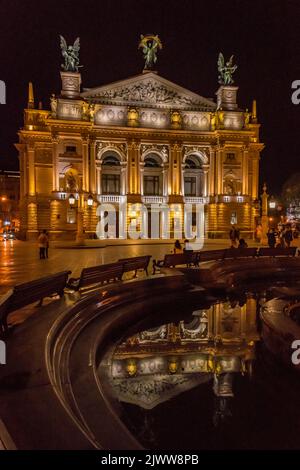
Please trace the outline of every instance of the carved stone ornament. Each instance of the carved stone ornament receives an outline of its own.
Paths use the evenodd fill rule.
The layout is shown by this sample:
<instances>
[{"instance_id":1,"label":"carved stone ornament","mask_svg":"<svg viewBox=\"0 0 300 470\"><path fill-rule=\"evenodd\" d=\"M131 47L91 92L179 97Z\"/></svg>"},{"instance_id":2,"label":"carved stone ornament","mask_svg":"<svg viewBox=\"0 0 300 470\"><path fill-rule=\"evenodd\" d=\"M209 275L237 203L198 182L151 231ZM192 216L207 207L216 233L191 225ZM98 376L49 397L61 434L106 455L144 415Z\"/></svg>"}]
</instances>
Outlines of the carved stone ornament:
<instances>
[{"instance_id":1,"label":"carved stone ornament","mask_svg":"<svg viewBox=\"0 0 300 470\"><path fill-rule=\"evenodd\" d=\"M124 143L120 143L102 142L98 142L96 147L97 151L96 151L98 159L101 158L102 153L105 148L115 149L116 151L121 153L122 155L126 156L127 152L127 145Z\"/></svg>"},{"instance_id":2,"label":"carved stone ornament","mask_svg":"<svg viewBox=\"0 0 300 470\"><path fill-rule=\"evenodd\" d=\"M194 153L193 152L197 154L198 153L199 153L207 158L208 158L208 154L209 150L207 148L198 146L184 146L183 149L183 154L185 158L188 154Z\"/></svg>"},{"instance_id":3,"label":"carved stone ornament","mask_svg":"<svg viewBox=\"0 0 300 470\"><path fill-rule=\"evenodd\" d=\"M167 160L169 151L168 146L164 145L159 145L161 144L156 145L150 144L142 144L141 147L141 153L143 154L148 151L151 150L151 151L160 153L166 160Z\"/></svg>"},{"instance_id":4,"label":"carved stone ornament","mask_svg":"<svg viewBox=\"0 0 300 470\"><path fill-rule=\"evenodd\" d=\"M124 80L118 84L113 84L87 90L80 95L86 99L104 104L112 104L120 106L136 106L157 108L180 109L207 110L214 111L216 106L214 102L169 81L157 75L152 72L148 72L145 76Z\"/></svg>"}]
</instances>

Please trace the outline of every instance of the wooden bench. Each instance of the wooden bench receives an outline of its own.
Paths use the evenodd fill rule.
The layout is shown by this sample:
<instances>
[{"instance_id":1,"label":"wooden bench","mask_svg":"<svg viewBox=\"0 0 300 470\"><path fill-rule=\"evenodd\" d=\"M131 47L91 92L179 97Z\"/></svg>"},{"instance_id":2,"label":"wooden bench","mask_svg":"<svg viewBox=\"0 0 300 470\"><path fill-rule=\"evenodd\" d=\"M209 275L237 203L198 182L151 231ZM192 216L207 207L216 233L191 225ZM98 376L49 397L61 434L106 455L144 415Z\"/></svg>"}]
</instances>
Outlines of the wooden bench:
<instances>
[{"instance_id":1,"label":"wooden bench","mask_svg":"<svg viewBox=\"0 0 300 470\"><path fill-rule=\"evenodd\" d=\"M137 275L137 271L140 269L144 270L148 276L148 268L149 262L151 258L151 255L146 255L144 256L135 257L129 258L119 259L118 262L123 264L123 273L133 271L135 272L134 277L138 276Z\"/></svg>"},{"instance_id":2,"label":"wooden bench","mask_svg":"<svg viewBox=\"0 0 300 470\"><path fill-rule=\"evenodd\" d=\"M260 257L269 257L288 256L295 256L297 251L297 247L291 247L287 248L281 247L277 247L279 248L259 248L258 255Z\"/></svg>"},{"instance_id":3,"label":"wooden bench","mask_svg":"<svg viewBox=\"0 0 300 470\"><path fill-rule=\"evenodd\" d=\"M164 260L159 260L157 261L153 260L153 274L155 274L157 269L162 267L173 268L177 266L183 265L187 265L188 268L191 265L197 265L198 263L198 253L196 252L191 251L187 251L183 253L171 254L166 254L164 258Z\"/></svg>"},{"instance_id":4,"label":"wooden bench","mask_svg":"<svg viewBox=\"0 0 300 470\"><path fill-rule=\"evenodd\" d=\"M83 291L97 286L98 285L100 286L106 283L121 281L123 272L123 263L117 262L113 263L95 266L83 269L79 278L71 278L68 283L68 287L76 291Z\"/></svg>"},{"instance_id":5,"label":"wooden bench","mask_svg":"<svg viewBox=\"0 0 300 470\"><path fill-rule=\"evenodd\" d=\"M201 251L197 252L197 256L198 264L199 266L199 263L211 261L216 261L223 260L225 256L227 250L225 249L218 249L220 250L215 250Z\"/></svg>"},{"instance_id":6,"label":"wooden bench","mask_svg":"<svg viewBox=\"0 0 300 470\"><path fill-rule=\"evenodd\" d=\"M257 249L256 247L250 248L230 248L225 250L224 260L225 259L231 259L242 258L253 257L253 258L257 256Z\"/></svg>"},{"instance_id":7,"label":"wooden bench","mask_svg":"<svg viewBox=\"0 0 300 470\"><path fill-rule=\"evenodd\" d=\"M64 293L64 289L66 286L68 277L71 271L65 271L15 286L13 289L0 300L0 333L5 334L8 330L8 326L7 321L8 315L12 312L37 301L39 301L38 306L41 306L44 298L57 294L62 297Z\"/></svg>"}]
</instances>

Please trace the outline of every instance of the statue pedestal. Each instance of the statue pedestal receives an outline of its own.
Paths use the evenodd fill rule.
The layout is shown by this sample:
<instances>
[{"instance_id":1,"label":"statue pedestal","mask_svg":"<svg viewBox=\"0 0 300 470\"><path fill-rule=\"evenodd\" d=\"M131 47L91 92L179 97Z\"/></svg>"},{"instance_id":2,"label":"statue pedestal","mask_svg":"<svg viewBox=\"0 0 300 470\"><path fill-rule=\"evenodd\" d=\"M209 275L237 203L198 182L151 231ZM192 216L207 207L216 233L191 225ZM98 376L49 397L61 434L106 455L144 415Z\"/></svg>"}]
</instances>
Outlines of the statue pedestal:
<instances>
[{"instance_id":1,"label":"statue pedestal","mask_svg":"<svg viewBox=\"0 0 300 470\"><path fill-rule=\"evenodd\" d=\"M222 108L222 110L233 110L237 109L237 95L238 87L236 86L223 85L221 86L220 86L216 93L217 97L217 107L218 109Z\"/></svg>"},{"instance_id":2,"label":"statue pedestal","mask_svg":"<svg viewBox=\"0 0 300 470\"><path fill-rule=\"evenodd\" d=\"M61 71L60 74L61 74L62 86L61 94L63 97L72 99L81 97L80 96L81 74L76 72Z\"/></svg>"}]
</instances>

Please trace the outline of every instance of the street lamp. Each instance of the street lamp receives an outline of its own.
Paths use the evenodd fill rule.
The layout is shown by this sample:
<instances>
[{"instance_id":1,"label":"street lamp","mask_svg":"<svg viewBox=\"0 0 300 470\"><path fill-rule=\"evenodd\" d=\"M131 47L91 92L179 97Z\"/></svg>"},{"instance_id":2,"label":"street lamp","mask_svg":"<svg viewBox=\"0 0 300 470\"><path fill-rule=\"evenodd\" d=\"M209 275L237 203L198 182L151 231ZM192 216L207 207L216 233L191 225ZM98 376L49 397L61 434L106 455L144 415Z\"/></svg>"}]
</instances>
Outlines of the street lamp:
<instances>
[{"instance_id":1,"label":"street lamp","mask_svg":"<svg viewBox=\"0 0 300 470\"><path fill-rule=\"evenodd\" d=\"M276 208L276 202L273 196L271 196L269 202L269 208L273 210L274 209Z\"/></svg>"},{"instance_id":2,"label":"street lamp","mask_svg":"<svg viewBox=\"0 0 300 470\"><path fill-rule=\"evenodd\" d=\"M75 203L75 198L73 194L72 193L69 197L69 202L70 206L73 206Z\"/></svg>"},{"instance_id":3,"label":"street lamp","mask_svg":"<svg viewBox=\"0 0 300 470\"><path fill-rule=\"evenodd\" d=\"M94 200L93 199L92 195L89 195L87 199L87 205L90 207L94 206L93 205Z\"/></svg>"}]
</instances>

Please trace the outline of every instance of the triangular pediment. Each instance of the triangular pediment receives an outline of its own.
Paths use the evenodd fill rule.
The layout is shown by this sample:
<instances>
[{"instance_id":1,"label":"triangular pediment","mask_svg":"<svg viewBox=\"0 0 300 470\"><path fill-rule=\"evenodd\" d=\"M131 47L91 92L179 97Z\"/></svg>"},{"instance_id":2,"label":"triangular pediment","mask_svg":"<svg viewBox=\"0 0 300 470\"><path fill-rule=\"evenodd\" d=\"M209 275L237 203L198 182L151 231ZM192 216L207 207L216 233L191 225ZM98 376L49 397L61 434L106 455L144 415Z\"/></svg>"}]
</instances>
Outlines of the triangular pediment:
<instances>
[{"instance_id":1,"label":"triangular pediment","mask_svg":"<svg viewBox=\"0 0 300 470\"><path fill-rule=\"evenodd\" d=\"M96 103L123 106L134 106L151 107L171 109L189 109L205 111L214 111L217 105L212 101L186 89L164 78L153 72L148 72L137 76L102 86L85 90L81 95L85 99Z\"/></svg>"}]
</instances>

